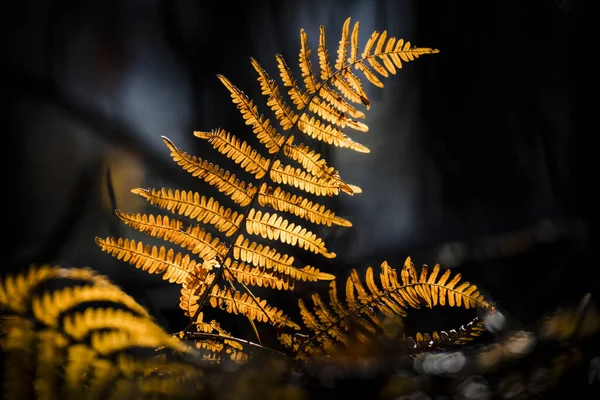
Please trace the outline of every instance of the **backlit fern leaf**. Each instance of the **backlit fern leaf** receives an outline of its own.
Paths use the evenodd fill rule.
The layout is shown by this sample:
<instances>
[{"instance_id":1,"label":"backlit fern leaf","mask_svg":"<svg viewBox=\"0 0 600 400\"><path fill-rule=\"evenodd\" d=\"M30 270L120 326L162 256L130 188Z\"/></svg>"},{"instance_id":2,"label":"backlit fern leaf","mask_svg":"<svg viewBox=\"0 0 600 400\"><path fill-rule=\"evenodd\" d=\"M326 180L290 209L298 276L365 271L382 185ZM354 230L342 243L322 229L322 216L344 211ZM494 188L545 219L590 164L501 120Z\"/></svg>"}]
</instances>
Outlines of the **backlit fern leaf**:
<instances>
[{"instance_id":1,"label":"backlit fern leaf","mask_svg":"<svg viewBox=\"0 0 600 400\"><path fill-rule=\"evenodd\" d=\"M358 22L349 34L349 18L344 24L334 67L330 64L324 28L320 28L317 54L319 71L313 69L311 61L312 53L305 30L300 30L300 50L298 55L299 81L281 55L276 55L280 83L273 79L254 57L250 61L266 104L265 111L224 75L217 75L242 117L266 152L268 158L250 143L221 128L205 131L193 131L196 137L207 141L217 151L242 169L241 173L250 176L247 181L207 160L187 153L167 138L163 138L173 160L184 170L215 188L235 204L232 208L223 206L214 198L179 189L132 189L133 193L143 197L151 204L179 216L197 220L198 226L166 216L132 215L117 210L117 216L130 227L154 237L175 243L199 258L192 264L192 258L162 247L150 247L130 239L120 238L96 239L102 250L147 272L164 274L164 278L183 285L180 304L191 318L190 328L205 301L229 312L245 315L252 320L293 327L298 326L262 300L255 298L246 285L263 286L280 289L292 289L295 281L331 280L335 277L310 266L293 266L294 258L271 247L245 238L244 233L296 247L330 258L335 257L315 231L281 215L286 213L314 224L351 226L350 222L336 215L324 205L292 192L296 190L325 198L344 193L351 195L362 192L359 187L345 182L335 168L328 165L324 157L305 143L297 142L299 137L368 154L369 149L345 135L345 128L366 132L369 126L359 120L365 118L365 112L358 108L370 105L360 78L350 70L358 68L373 85L382 86L374 74L386 76L404 63L426 53L437 53L435 49L415 48L394 39L386 42L386 36L373 35L358 59ZM202 272L201 266L212 260L220 268ZM219 288L216 284L224 278L233 287ZM219 233L214 235L199 224L212 225ZM245 294L235 289L235 282L244 286ZM194 268L200 268L199 276L192 276ZM288 157L290 164L282 161L280 157ZM230 237L225 243L219 236Z\"/></svg>"},{"instance_id":2,"label":"backlit fern leaf","mask_svg":"<svg viewBox=\"0 0 600 400\"><path fill-rule=\"evenodd\" d=\"M399 276L386 262L382 263L379 276L379 285L376 281L373 269L369 267L366 272L364 282L355 269L346 281L345 294L345 304L339 299L336 282L332 281L330 285L328 305L317 292L312 295L312 311L303 299L299 299L299 307L304 325L312 332L312 336L300 343L297 349L300 355L318 353L333 354L350 343L351 339L372 342L373 334L384 329L384 321L390 318L405 317L409 308L444 306L487 309L492 307L477 290L476 286L466 282L460 283L461 275L457 273L452 277L449 269L440 276L440 266L436 264L430 274L426 265L418 272L408 257ZM479 334L483 329L483 322L478 318L465 327L460 327L459 332L424 334L418 333L415 338L403 336L405 344L413 350L435 347L451 343L462 343ZM289 337L282 338L282 343L290 343Z\"/></svg>"},{"instance_id":3,"label":"backlit fern leaf","mask_svg":"<svg viewBox=\"0 0 600 400\"><path fill-rule=\"evenodd\" d=\"M201 372L195 365L175 360L166 362L152 358L156 348L163 348L175 357L193 351L190 346L163 331L152 319L146 310L104 277L88 269L67 269L57 266L41 265L20 274L0 278L0 308L14 316L2 328L5 338L1 349L4 362L2 389L3 398L85 399L119 398L124 397L136 398L144 390L146 378L154 379L157 375L167 383L173 383L161 394L169 398L198 398L198 385L178 386L183 382L200 378ZM176 375L164 375L170 370L178 371ZM138 352L146 348L148 356ZM137 351L134 361L132 354Z\"/></svg>"}]
</instances>

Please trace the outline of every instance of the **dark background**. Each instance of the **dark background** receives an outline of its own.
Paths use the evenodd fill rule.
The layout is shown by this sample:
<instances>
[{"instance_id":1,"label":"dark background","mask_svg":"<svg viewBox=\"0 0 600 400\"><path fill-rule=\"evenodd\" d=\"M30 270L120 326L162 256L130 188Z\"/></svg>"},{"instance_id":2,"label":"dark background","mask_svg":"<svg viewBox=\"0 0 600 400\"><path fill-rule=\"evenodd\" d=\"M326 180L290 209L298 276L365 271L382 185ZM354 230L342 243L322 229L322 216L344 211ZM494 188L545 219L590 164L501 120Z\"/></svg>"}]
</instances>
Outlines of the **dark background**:
<instances>
[{"instance_id":1,"label":"dark background","mask_svg":"<svg viewBox=\"0 0 600 400\"><path fill-rule=\"evenodd\" d=\"M368 156L343 149L327 149L327 155L346 180L363 188L363 194L335 198L335 211L353 221L354 227L319 231L338 256L333 263L311 258L299 250L293 255L343 278L352 267L362 271L385 260L399 268L409 254L417 265L439 263L457 269L501 304L510 316L527 325L558 305L572 303L600 286L598 268L590 262L595 243L590 173L591 136L583 123L582 89L587 85L582 29L583 13L577 0L471 2L375 1L302 1L206 2L187 0L112 1L28 0L14 3L2 13L2 56L1 69L5 149L11 161L4 175L17 179L4 191L7 217L4 270L15 271L34 263L56 263L69 267L89 266L105 273L151 310L166 330L180 330L186 322L178 308L178 289L102 253L94 242L94 236L131 235L114 216L112 205L129 212L148 212L147 204L128 191L135 187L164 187L194 189L196 183L172 161L160 138L162 134L190 153L220 162L221 156L197 142L191 131L222 127L243 138L251 135L215 74L222 73L256 100L261 94L248 58L255 56L271 76L278 77L273 55L281 53L295 69L301 28L306 29L311 47L316 51L319 24L326 28L330 53L334 55L343 21L349 16L361 23L361 44L377 29L412 42L415 46L438 48L441 52L405 65L398 75L384 81L384 90L368 87L372 105L365 122L371 127L367 134L348 132L351 137L372 149ZM412 321L416 328L441 329L439 314ZM309 295L315 287L303 286L287 300ZM116 196L111 204L107 182L108 174ZM248 325L237 326L241 335L249 333Z\"/></svg>"}]
</instances>

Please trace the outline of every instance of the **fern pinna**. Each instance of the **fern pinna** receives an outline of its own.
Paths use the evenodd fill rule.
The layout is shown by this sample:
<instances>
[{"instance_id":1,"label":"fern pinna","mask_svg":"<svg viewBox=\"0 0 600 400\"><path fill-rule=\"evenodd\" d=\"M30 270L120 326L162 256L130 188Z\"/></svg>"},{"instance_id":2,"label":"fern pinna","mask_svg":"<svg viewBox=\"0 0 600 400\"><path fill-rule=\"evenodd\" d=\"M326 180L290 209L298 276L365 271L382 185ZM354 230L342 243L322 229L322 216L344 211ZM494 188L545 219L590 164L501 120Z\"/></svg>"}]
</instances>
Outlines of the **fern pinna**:
<instances>
[{"instance_id":1,"label":"fern pinna","mask_svg":"<svg viewBox=\"0 0 600 400\"><path fill-rule=\"evenodd\" d=\"M296 281L331 280L335 277L312 266L297 266L293 257L276 251L271 242L278 241L330 258L336 257L320 237L305 226L290 221L285 214L304 220L311 224L351 226L350 222L338 216L318 201L318 197L331 197L343 192L350 195L360 192L360 188L345 182L335 168L329 165L321 154L297 140L295 135L303 134L312 140L365 153L370 150L346 136L345 128L367 132L368 126L360 121L371 105L356 70L377 87L384 87L380 77L386 77L423 54L438 53L435 49L413 47L410 42L388 36L386 31L374 31L359 53L359 23L348 19L344 23L334 65L330 63L324 29L321 25L317 52L319 71L313 69L306 33L301 29L299 60L301 84L281 55L276 56L281 84L272 79L255 58L251 61L267 105L278 126L239 88L222 75L217 76L229 92L233 102L269 156L224 129L193 132L196 137L206 140L219 152L237 164L256 181L244 182L234 174L204 159L186 153L167 138L163 139L174 161L186 171L209 184L230 199L236 206L226 207L215 199L193 191L165 189L134 189L133 193L143 196L150 204L169 211L176 216L131 214L117 210L118 217L131 227L152 236L178 245L192 254L185 254L168 248L147 245L127 238L96 238L98 245L106 252L150 273L163 274L163 278L182 285L180 305L191 321L181 336L187 338L193 325L202 330L199 318L204 302L232 313L244 315L251 321L265 322L277 327L301 328L283 313L252 294L246 285L255 285L284 290L293 288ZM187 225L179 216L194 219L197 223ZM217 236L207 231L207 224L219 231ZM244 293L235 289L235 284L242 284ZM267 239L267 244L260 243L260 238Z\"/></svg>"}]
</instances>

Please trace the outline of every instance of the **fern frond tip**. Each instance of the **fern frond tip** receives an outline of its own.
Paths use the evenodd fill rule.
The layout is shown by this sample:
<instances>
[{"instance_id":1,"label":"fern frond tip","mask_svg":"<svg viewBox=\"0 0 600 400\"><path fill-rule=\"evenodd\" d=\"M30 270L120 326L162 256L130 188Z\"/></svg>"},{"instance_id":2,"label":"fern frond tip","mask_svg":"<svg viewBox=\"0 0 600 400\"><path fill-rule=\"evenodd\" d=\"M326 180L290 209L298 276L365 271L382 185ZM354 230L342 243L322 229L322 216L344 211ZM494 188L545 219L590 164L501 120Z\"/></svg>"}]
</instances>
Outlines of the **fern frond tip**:
<instances>
[{"instance_id":1,"label":"fern frond tip","mask_svg":"<svg viewBox=\"0 0 600 400\"><path fill-rule=\"evenodd\" d=\"M148 189L140 188L134 188L129 191L134 194L139 195L146 198L148 195L149 191Z\"/></svg>"},{"instance_id":2,"label":"fern frond tip","mask_svg":"<svg viewBox=\"0 0 600 400\"><path fill-rule=\"evenodd\" d=\"M211 136L210 132L200 131L194 131L193 134L195 136L202 139L209 139Z\"/></svg>"}]
</instances>

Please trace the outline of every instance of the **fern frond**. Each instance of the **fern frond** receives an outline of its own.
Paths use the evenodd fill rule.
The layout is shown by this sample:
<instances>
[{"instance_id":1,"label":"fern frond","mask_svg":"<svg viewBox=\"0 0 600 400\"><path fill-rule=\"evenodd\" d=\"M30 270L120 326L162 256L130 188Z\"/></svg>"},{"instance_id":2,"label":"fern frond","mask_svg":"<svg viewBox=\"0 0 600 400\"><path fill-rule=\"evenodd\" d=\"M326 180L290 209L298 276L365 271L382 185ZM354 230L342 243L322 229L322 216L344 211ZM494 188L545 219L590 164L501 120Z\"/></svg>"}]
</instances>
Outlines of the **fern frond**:
<instances>
[{"instance_id":1,"label":"fern frond","mask_svg":"<svg viewBox=\"0 0 600 400\"><path fill-rule=\"evenodd\" d=\"M35 318L50 327L58 327L61 322L60 318L62 314L78 305L85 303L96 302L114 303L125 307L139 315L147 318L151 318L146 309L141 306L131 297L123 292L117 287L113 286L91 285L84 286L75 286L49 292L45 292L41 295L33 298L31 304L32 312Z\"/></svg>"},{"instance_id":2,"label":"fern frond","mask_svg":"<svg viewBox=\"0 0 600 400\"><path fill-rule=\"evenodd\" d=\"M266 300L257 299L258 302L246 293L234 292L229 287L221 287L214 285L209 293L208 302L214 308L218 308L232 314L243 315L251 320L255 320L259 322L270 323L275 326L288 327L295 329L301 328L280 310L267 304ZM189 289L181 288L180 307L185 311L186 315L194 316L198 310L198 306L197 302L201 296L191 292Z\"/></svg>"},{"instance_id":3,"label":"fern frond","mask_svg":"<svg viewBox=\"0 0 600 400\"><path fill-rule=\"evenodd\" d=\"M196 131L193 132L196 137L207 140L216 150L225 155L239 165L246 171L251 174L257 179L261 179L269 168L270 160L263 157L246 142L239 139L222 129L217 129L210 132Z\"/></svg>"},{"instance_id":4,"label":"fern frond","mask_svg":"<svg viewBox=\"0 0 600 400\"><path fill-rule=\"evenodd\" d=\"M322 239L318 238L316 234L299 225L292 223L275 213L262 212L253 208L249 212L246 218L246 231L250 234L259 235L270 240L278 240L284 243L302 248L317 254L321 254L328 258L335 258L335 253L328 252Z\"/></svg>"},{"instance_id":5,"label":"fern frond","mask_svg":"<svg viewBox=\"0 0 600 400\"><path fill-rule=\"evenodd\" d=\"M270 177L275 183L284 184L298 188L312 194L319 196L332 196L337 195L340 191L340 183L325 177L317 177L299 168L295 168L289 165L282 165L280 161L276 160L272 165L270 173Z\"/></svg>"},{"instance_id":6,"label":"fern frond","mask_svg":"<svg viewBox=\"0 0 600 400\"><path fill-rule=\"evenodd\" d=\"M206 276L206 272L198 276L197 261L190 258L189 256L164 247L152 246L128 239L120 239L116 240L112 238L103 239L97 238L96 240L102 250L150 274L163 274L162 278L172 283L181 284L191 277L197 280L203 281Z\"/></svg>"},{"instance_id":7,"label":"fern frond","mask_svg":"<svg viewBox=\"0 0 600 400\"><path fill-rule=\"evenodd\" d=\"M214 286L209 296L209 303L215 308L220 308L230 313L237 314L241 314L252 320L267 323L271 322L274 326L289 327L295 329L301 329L298 325L287 317L282 310L269 306L265 300L258 299L258 304L247 293L233 292L230 288L226 287L219 288L218 286Z\"/></svg>"},{"instance_id":8,"label":"fern frond","mask_svg":"<svg viewBox=\"0 0 600 400\"><path fill-rule=\"evenodd\" d=\"M367 132L369 127L359 120L365 118L365 113L357 108L360 103L369 110L370 104L360 78L351 71L358 68L375 86L382 86L376 75L387 76L399 68L398 64L437 50L416 48L395 39L387 39L387 33L374 33L358 59L358 23L350 30L350 18L344 22L334 67L330 63L324 27L320 27L319 43L317 53L320 72L313 70L306 32L301 29L298 62L303 88L298 83L292 71L281 55L275 55L282 84L277 83L254 57L250 59L273 119L278 121L280 133L253 100L223 75L217 75L242 117L271 157L265 158L247 142L220 128L207 131L194 130L194 136L208 141L214 149L231 160L258 182L244 182L234 174L205 159L186 153L167 138L163 138L173 160L187 172L214 187L234 202L239 208L224 208L213 198L190 191L159 189L133 189L134 193L146 198L150 203L180 216L196 219L200 224L210 224L220 231L213 237L200 225L184 226L184 222L170 217L117 212L118 217L128 226L147 234L179 245L201 259L197 261L161 247L151 247L129 239L117 238L96 239L104 251L150 273L164 273L166 278L182 285L181 308L194 320L207 300L231 312L247 315L251 321L274 321L245 285L253 285L281 289L292 289L296 281L332 280L333 276L310 266L295 268L292 257L280 254L270 247L245 239L241 231L243 225L248 234L282 242L330 258L336 257L315 233L279 214L287 213L316 224L349 227L351 223L320 204L284 191L280 185L287 185L316 196L333 196L343 192L350 195L362 192L359 187L344 182L335 168L329 165L321 154L302 143L295 143L295 130L323 143L368 154L369 149L345 135L344 128ZM347 302L357 304L370 302L374 285L368 280L366 290L355 275L347 285ZM395 296L416 307L418 295L432 290L421 285L409 286L401 293L390 294L382 303L389 303L390 310L401 314L405 308L392 306ZM248 292L244 298L233 289L216 290L215 284L223 278L233 286L236 279ZM315 318L322 324L325 318L348 314L344 308L337 308L330 314L320 308ZM377 321L377 314L363 308L359 311L373 323ZM300 166L285 165L278 158L283 154ZM222 267L209 274L207 266L211 261ZM276 213L259 210L254 206L257 201L263 207L271 207ZM232 236L228 245L221 241L221 236ZM460 305L463 297L446 298ZM266 178L277 184L270 187ZM339 326L346 326L344 316Z\"/></svg>"},{"instance_id":9,"label":"fern frond","mask_svg":"<svg viewBox=\"0 0 600 400\"><path fill-rule=\"evenodd\" d=\"M319 342L320 349L326 353L335 353L340 345L347 345L349 332L359 339L372 340L372 335L384 326L382 317L406 316L407 308L420 308L421 304L431 307L438 305L447 305L467 308L478 307L486 309L491 306L477 290L476 286L466 282L459 285L461 275L457 274L448 282L451 274L449 269L438 279L440 266L436 265L430 275L425 265L418 274L409 256L405 262L400 281L395 271L385 262L381 264L380 278L381 286L377 284L371 266L366 270L365 285L354 269L346 282L346 305L339 300L335 281L331 281L329 293L330 303L328 307L318 294L312 294L313 312L308 308L302 299L298 301L304 325L315 334L303 345L310 348ZM445 343L465 341L479 334L483 325L477 320L467 329L462 327L463 332L446 340L437 334L431 345L437 346ZM428 338L417 335L416 339L412 339L420 349Z\"/></svg>"},{"instance_id":10,"label":"fern frond","mask_svg":"<svg viewBox=\"0 0 600 400\"><path fill-rule=\"evenodd\" d=\"M258 188L237 179L236 175L229 172L212 163L195 156L190 155L176 147L169 139L163 137L163 140L170 150L172 158L185 170L194 176L204 180L207 183L213 186L218 190L231 198L233 201L241 206L245 206L249 205Z\"/></svg>"},{"instance_id":11,"label":"fern frond","mask_svg":"<svg viewBox=\"0 0 600 400\"><path fill-rule=\"evenodd\" d=\"M248 354L245 354L243 345L237 341L227 338L232 338L231 334L221 327L219 323L214 320L207 322L203 322L203 313L200 312L195 322L198 332L213 334L218 335L220 340L208 339L194 339L195 348L206 350L206 353L202 354L203 359L215 362L220 362L223 356L227 356L228 359L239 362L248 360Z\"/></svg>"},{"instance_id":12,"label":"fern frond","mask_svg":"<svg viewBox=\"0 0 600 400\"><path fill-rule=\"evenodd\" d=\"M250 98L222 75L217 75L218 78L229 91L233 102L239 110L246 124L253 126L253 131L257 136L259 142L265 145L270 154L277 153L285 141L285 137L277 133L270 123L270 120L259 113L258 108Z\"/></svg>"},{"instance_id":13,"label":"fern frond","mask_svg":"<svg viewBox=\"0 0 600 400\"><path fill-rule=\"evenodd\" d=\"M433 334L417 332L414 337L403 334L400 341L410 351L415 352L442 349L454 344L458 345L468 343L481 335L485 330L485 325L483 321L480 317L476 317L471 321L457 330L452 329L448 331L433 332Z\"/></svg>"},{"instance_id":14,"label":"fern frond","mask_svg":"<svg viewBox=\"0 0 600 400\"><path fill-rule=\"evenodd\" d=\"M2 347L3 359L6 363L3 376L3 397L21 398L25 396L32 398L98 399L111 397L119 383L125 394L131 395L131 388L136 386L139 376L135 376L132 369L113 357L118 353L125 354L143 348L153 351L159 347L179 355L190 353L191 347L164 332L152 319L145 308L104 277L89 269L67 269L56 266L30 267L28 272L0 279L0 288L12 287L8 293L15 288L13 281L19 282L18 286L23 292L9 294L13 298L21 298L23 307L11 308L17 314L2 327L6 337ZM187 367L191 376L196 368L190 364L153 360L153 369L165 371L166 367L183 371ZM145 372L139 366L144 364L141 357L137 363L128 355L131 365L138 365L138 372ZM174 397L178 398L179 391L174 391Z\"/></svg>"},{"instance_id":15,"label":"fern frond","mask_svg":"<svg viewBox=\"0 0 600 400\"><path fill-rule=\"evenodd\" d=\"M278 186L274 188L263 183L258 193L258 201L261 206L270 206L277 211L287 212L316 224L323 224L329 226L333 224L346 227L351 227L352 223L345 219L335 215L335 213L324 206L297 195L286 192Z\"/></svg>"},{"instance_id":16,"label":"fern frond","mask_svg":"<svg viewBox=\"0 0 600 400\"><path fill-rule=\"evenodd\" d=\"M294 257L278 253L275 249L249 240L242 235L239 235L233 249L233 255L235 259L243 261L259 267L263 267L296 280L307 281L330 280L334 279L333 275L322 272L313 267L309 266L299 269L293 266Z\"/></svg>"},{"instance_id":17,"label":"fern frond","mask_svg":"<svg viewBox=\"0 0 600 400\"><path fill-rule=\"evenodd\" d=\"M70 338L81 341L88 337L92 333L100 331L118 331L129 335L128 342L123 348L131 347L131 337L143 336L145 341L149 341L150 345L147 347L155 348L160 345L164 345L165 338L164 331L145 317L136 316L125 310L108 308L88 308L82 312L77 312L66 316L63 321L62 329L68 334ZM180 351L186 351L187 347L177 340L168 340L169 344ZM94 348L99 352L104 353L103 348Z\"/></svg>"},{"instance_id":18,"label":"fern frond","mask_svg":"<svg viewBox=\"0 0 600 400\"><path fill-rule=\"evenodd\" d=\"M26 274L7 274L0 282L0 308L19 314L27 311L29 304L26 300L30 297L35 289L42 283L50 279L68 279L91 283L108 283L108 278L88 268L70 269L45 264L43 265L33 265L29 267Z\"/></svg>"},{"instance_id":19,"label":"fern frond","mask_svg":"<svg viewBox=\"0 0 600 400\"><path fill-rule=\"evenodd\" d=\"M310 117L306 114L302 114L298 123L299 130L305 133L309 136L313 138L336 146L353 150L363 153L369 153L370 151L367 147L354 141L344 134L341 130L337 129L331 125L326 125L313 116Z\"/></svg>"},{"instance_id":20,"label":"fern frond","mask_svg":"<svg viewBox=\"0 0 600 400\"><path fill-rule=\"evenodd\" d=\"M239 213L230 208L226 208L221 205L212 197L208 198L200 195L196 192L175 190L167 189L163 188L159 190L151 189L153 190L137 188L131 190L132 193L137 194L147 199L149 203L177 214L197 220L198 222L212 225L227 236L233 235L240 225L244 215ZM116 214L122 219L119 213Z\"/></svg>"},{"instance_id":21,"label":"fern frond","mask_svg":"<svg viewBox=\"0 0 600 400\"><path fill-rule=\"evenodd\" d=\"M248 285L263 287L266 287L279 290L294 290L294 281L289 275L277 274L272 273L263 268L249 265L242 262L233 261L229 258L227 258L224 263L225 270L223 276L227 280L231 281L236 280L241 283Z\"/></svg>"}]
</instances>

